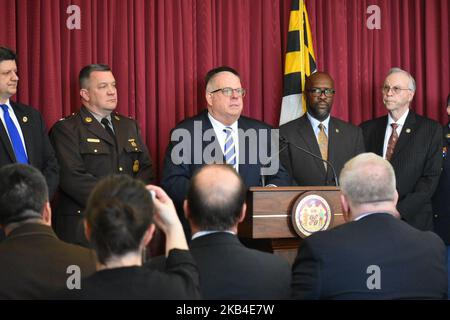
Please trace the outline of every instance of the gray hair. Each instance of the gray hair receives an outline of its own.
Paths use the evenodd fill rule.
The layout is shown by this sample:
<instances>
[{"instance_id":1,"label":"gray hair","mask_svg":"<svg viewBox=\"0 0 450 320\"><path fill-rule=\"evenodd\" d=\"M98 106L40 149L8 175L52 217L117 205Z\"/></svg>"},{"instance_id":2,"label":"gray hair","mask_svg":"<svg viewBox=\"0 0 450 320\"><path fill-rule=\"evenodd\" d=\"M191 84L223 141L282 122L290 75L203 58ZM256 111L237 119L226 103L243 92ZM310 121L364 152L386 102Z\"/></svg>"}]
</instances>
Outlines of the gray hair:
<instances>
[{"instance_id":1,"label":"gray hair","mask_svg":"<svg viewBox=\"0 0 450 320\"><path fill-rule=\"evenodd\" d=\"M400 68L396 67L390 69L387 75L388 76L395 73L402 73L408 76L409 80L409 82L408 86L411 91L415 92L416 90L416 85L415 80L410 73Z\"/></svg>"},{"instance_id":2,"label":"gray hair","mask_svg":"<svg viewBox=\"0 0 450 320\"><path fill-rule=\"evenodd\" d=\"M373 153L363 153L347 161L342 170L340 175L341 189L342 193L347 196L351 203L357 204L361 204L388 201L393 201L395 197L396 185L396 180L394 170L392 166L388 161Z\"/></svg>"}]
</instances>

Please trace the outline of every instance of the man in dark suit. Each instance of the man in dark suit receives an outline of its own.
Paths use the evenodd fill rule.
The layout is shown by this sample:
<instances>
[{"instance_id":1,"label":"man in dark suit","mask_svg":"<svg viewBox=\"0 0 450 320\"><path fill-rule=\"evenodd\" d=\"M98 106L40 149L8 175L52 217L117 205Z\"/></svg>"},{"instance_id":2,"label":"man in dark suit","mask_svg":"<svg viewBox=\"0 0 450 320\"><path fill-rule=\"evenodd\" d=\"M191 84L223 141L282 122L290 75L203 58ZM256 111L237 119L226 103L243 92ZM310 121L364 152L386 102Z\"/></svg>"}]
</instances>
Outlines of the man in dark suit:
<instances>
[{"instance_id":1,"label":"man in dark suit","mask_svg":"<svg viewBox=\"0 0 450 320\"><path fill-rule=\"evenodd\" d=\"M436 191L433 196L432 201L434 220L433 219L434 226L434 230L443 240L447 246L447 250L449 283L449 292L450 290L450 162L449 158L450 146L450 121L444 128L443 164L443 168ZM450 119L450 95L447 96L447 113ZM448 295L450 296L450 291Z\"/></svg>"},{"instance_id":2,"label":"man in dark suit","mask_svg":"<svg viewBox=\"0 0 450 320\"><path fill-rule=\"evenodd\" d=\"M0 131L0 167L9 164L18 162L31 164L42 172L46 179L49 190L49 194L51 199L57 188L59 177L58 166L54 151L48 137L43 119L40 113L33 108L23 104L15 102L9 99L17 92L18 79L16 60L16 54L8 48L0 47L0 116L1 120ZM14 126L12 128L10 120Z\"/></svg>"},{"instance_id":3,"label":"man in dark suit","mask_svg":"<svg viewBox=\"0 0 450 320\"><path fill-rule=\"evenodd\" d=\"M236 236L239 223L244 220L246 209L246 187L243 180L231 166L222 164L205 165L193 175L184 206L185 214L190 224L193 236L189 247L199 269L200 279L200 290L203 298L208 300L225 299L285 299L289 297L291 276L288 262L278 256L245 247ZM150 261L149 266L161 268L160 261Z\"/></svg>"},{"instance_id":4,"label":"man in dark suit","mask_svg":"<svg viewBox=\"0 0 450 320\"><path fill-rule=\"evenodd\" d=\"M306 106L307 112L300 118L280 126L280 135L287 145L279 148L284 151L280 155L281 162L299 186L335 185L334 175L331 168L319 159L328 160L333 166L338 176L345 162L358 154L364 152L364 141L361 129L351 124L330 116L335 93L334 82L330 75L324 72L316 72L306 79L304 94L306 98ZM295 146L303 148L319 157L315 158Z\"/></svg>"},{"instance_id":5,"label":"man in dark suit","mask_svg":"<svg viewBox=\"0 0 450 320\"><path fill-rule=\"evenodd\" d=\"M79 112L57 122L50 131L50 138L55 150L61 169L60 193L56 204L55 231L61 239L72 243L87 244L82 227L83 212L89 195L94 186L102 177L112 174L126 174L149 183L152 179L152 163L148 150L141 137L139 128L136 121L115 112L117 105L117 97L116 82L110 68L106 65L95 64L84 67L80 72L79 78L82 107Z\"/></svg>"},{"instance_id":6,"label":"man in dark suit","mask_svg":"<svg viewBox=\"0 0 450 320\"><path fill-rule=\"evenodd\" d=\"M76 283L75 278L73 282L68 278L72 275L79 278L87 276L93 273L95 269L95 259L93 253L87 249L66 243L57 238L51 227L51 213L46 182L42 174L34 167L22 164L11 164L0 168L0 226L5 230L6 238L0 245L0 299L35 299L48 297L51 292L60 288L66 287L67 283Z\"/></svg>"},{"instance_id":7,"label":"man in dark suit","mask_svg":"<svg viewBox=\"0 0 450 320\"><path fill-rule=\"evenodd\" d=\"M316 233L307 238L301 243L298 254L293 266L292 296L297 299L444 299L447 295L446 251L442 240L433 232L417 230L398 218L396 206L398 195L396 190L395 173L389 162L372 153L365 153L355 157L345 164L340 176L342 209L346 223L333 229Z\"/></svg>"},{"instance_id":8,"label":"man in dark suit","mask_svg":"<svg viewBox=\"0 0 450 320\"><path fill-rule=\"evenodd\" d=\"M227 163L233 166L240 175L247 187L265 185L285 186L290 184L291 179L285 169L278 162L278 137L273 134L270 126L262 122L242 116L243 102L246 90L242 88L239 75L236 70L229 67L219 67L209 71L206 77L206 93L207 109L196 116L182 122L171 132L171 140L166 152L161 185L173 200L185 228L186 234L190 234L188 226L183 214L182 204L187 192L190 179L195 171L205 164L212 163Z\"/></svg>"},{"instance_id":9,"label":"man in dark suit","mask_svg":"<svg viewBox=\"0 0 450 320\"><path fill-rule=\"evenodd\" d=\"M397 207L402 219L420 230L433 230L431 198L437 186L442 164L442 128L440 124L434 121L416 114L409 107L416 89L414 78L407 72L398 68L392 68L385 80L382 89L384 103L388 111L388 115L372 120L367 121L361 124L364 136L366 151L376 153L390 161L395 171L399 196Z\"/></svg>"}]
</instances>

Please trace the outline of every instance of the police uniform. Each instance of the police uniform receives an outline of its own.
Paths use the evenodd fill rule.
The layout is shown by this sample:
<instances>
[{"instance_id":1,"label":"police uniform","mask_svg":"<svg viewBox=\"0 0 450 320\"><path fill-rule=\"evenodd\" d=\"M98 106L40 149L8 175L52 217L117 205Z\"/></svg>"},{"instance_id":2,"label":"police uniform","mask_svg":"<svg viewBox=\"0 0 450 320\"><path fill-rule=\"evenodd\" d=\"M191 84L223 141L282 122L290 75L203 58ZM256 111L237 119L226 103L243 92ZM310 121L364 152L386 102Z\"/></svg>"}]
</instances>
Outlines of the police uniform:
<instances>
[{"instance_id":1,"label":"police uniform","mask_svg":"<svg viewBox=\"0 0 450 320\"><path fill-rule=\"evenodd\" d=\"M110 135L103 125L83 105L79 112L58 121L50 131L50 139L54 147L61 168L60 177L59 194L55 202L54 227L57 234L64 241L86 245L82 225L83 211L86 205L88 197L95 185L101 178L111 174L127 174L148 183L153 179L152 170L152 162L147 148L141 139L139 127L136 121L113 112L111 118L114 135Z\"/></svg>"}]
</instances>

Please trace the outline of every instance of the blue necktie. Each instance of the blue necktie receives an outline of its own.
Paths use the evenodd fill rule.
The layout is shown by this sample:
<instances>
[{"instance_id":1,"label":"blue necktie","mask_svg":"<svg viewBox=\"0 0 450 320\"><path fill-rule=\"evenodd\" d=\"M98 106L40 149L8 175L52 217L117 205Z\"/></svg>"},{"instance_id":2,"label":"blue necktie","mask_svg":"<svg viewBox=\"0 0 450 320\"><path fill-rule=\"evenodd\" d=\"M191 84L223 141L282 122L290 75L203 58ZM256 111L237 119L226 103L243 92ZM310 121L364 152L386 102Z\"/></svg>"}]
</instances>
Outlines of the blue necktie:
<instances>
[{"instance_id":1,"label":"blue necktie","mask_svg":"<svg viewBox=\"0 0 450 320\"><path fill-rule=\"evenodd\" d=\"M17 162L20 163L28 164L28 159L18 130L16 126L10 117L8 105L2 104L4 105L0 105L4 112L4 119L9 135L13 148L16 158Z\"/></svg>"},{"instance_id":2,"label":"blue necktie","mask_svg":"<svg viewBox=\"0 0 450 320\"><path fill-rule=\"evenodd\" d=\"M234 140L232 134L232 128L230 127L224 127L226 128L222 130L226 133L226 136L224 150L224 154L226 163L233 166L236 170L236 158L235 145Z\"/></svg>"}]
</instances>

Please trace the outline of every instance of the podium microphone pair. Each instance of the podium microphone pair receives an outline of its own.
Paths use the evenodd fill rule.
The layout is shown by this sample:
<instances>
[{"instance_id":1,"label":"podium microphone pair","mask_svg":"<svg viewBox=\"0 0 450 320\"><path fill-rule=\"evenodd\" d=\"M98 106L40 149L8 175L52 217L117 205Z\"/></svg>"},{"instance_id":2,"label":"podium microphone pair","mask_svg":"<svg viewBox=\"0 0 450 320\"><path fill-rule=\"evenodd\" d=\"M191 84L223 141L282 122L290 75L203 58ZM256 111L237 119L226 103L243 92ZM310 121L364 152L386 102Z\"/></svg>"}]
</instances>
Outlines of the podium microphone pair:
<instances>
[{"instance_id":1,"label":"podium microphone pair","mask_svg":"<svg viewBox=\"0 0 450 320\"><path fill-rule=\"evenodd\" d=\"M280 135L279 139L281 142L285 144L275 155L279 154L286 149L288 145L290 145L299 150L327 164L331 169L333 174L335 185L337 188L339 185L339 183L334 166L332 165L330 161L324 159L320 156L316 155L313 153L289 141L286 137ZM265 186L265 176L263 175L261 176L262 180L262 186ZM273 155L269 158L269 163L272 159Z\"/></svg>"}]
</instances>

